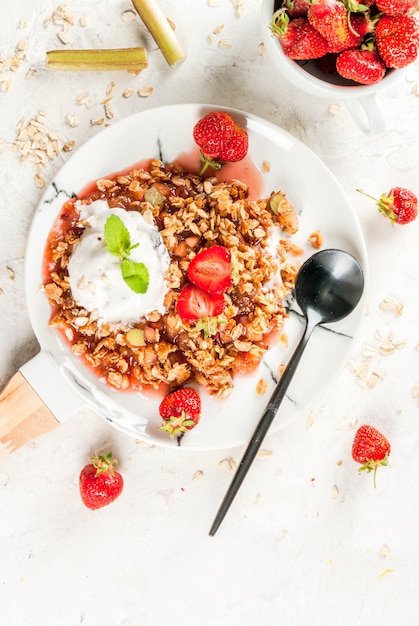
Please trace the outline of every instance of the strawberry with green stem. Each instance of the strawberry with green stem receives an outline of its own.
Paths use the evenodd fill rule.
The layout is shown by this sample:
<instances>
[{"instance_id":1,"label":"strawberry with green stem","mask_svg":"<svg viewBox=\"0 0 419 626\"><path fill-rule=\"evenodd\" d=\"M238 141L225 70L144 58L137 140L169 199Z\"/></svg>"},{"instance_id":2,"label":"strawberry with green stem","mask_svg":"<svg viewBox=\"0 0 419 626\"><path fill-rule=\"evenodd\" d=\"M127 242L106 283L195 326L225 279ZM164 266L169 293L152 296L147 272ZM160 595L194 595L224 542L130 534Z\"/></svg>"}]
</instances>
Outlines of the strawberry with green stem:
<instances>
[{"instance_id":1,"label":"strawberry with green stem","mask_svg":"<svg viewBox=\"0 0 419 626\"><path fill-rule=\"evenodd\" d=\"M248 150L248 135L246 130L238 125L229 113L221 111L216 111L209 114L199 120L195 125L193 131L193 138L200 149L201 161L201 169L199 173L202 176L209 166L218 171L225 162L237 162L243 160L247 154Z\"/></svg>"},{"instance_id":2,"label":"strawberry with green stem","mask_svg":"<svg viewBox=\"0 0 419 626\"><path fill-rule=\"evenodd\" d=\"M364 13L368 11L367 6L359 3L355 0L346 0L346 2L339 0L313 0L308 11L308 19L311 25L324 37L328 44L328 52L333 53L340 52L346 49L358 47L369 30L370 26Z\"/></svg>"},{"instance_id":3,"label":"strawberry with green stem","mask_svg":"<svg viewBox=\"0 0 419 626\"><path fill-rule=\"evenodd\" d=\"M377 53L372 42L358 48L354 48L341 52L336 59L336 68L339 75L346 79L354 81L360 84L367 85L374 84L380 81L384 76L386 72L386 67Z\"/></svg>"},{"instance_id":4,"label":"strawberry with green stem","mask_svg":"<svg viewBox=\"0 0 419 626\"><path fill-rule=\"evenodd\" d=\"M274 13L270 26L272 33L277 36L284 54L288 57L295 60L303 60L316 59L325 55L328 51L328 44L324 37L311 25L306 17L300 17L290 20L287 11L283 8Z\"/></svg>"},{"instance_id":5,"label":"strawberry with green stem","mask_svg":"<svg viewBox=\"0 0 419 626\"><path fill-rule=\"evenodd\" d=\"M124 485L123 476L113 467L118 463L113 457L112 451L107 454L92 458L90 463L84 466L79 477L79 489L82 500L86 507L92 510L101 508L111 503L121 494Z\"/></svg>"},{"instance_id":6,"label":"strawberry with green stem","mask_svg":"<svg viewBox=\"0 0 419 626\"><path fill-rule=\"evenodd\" d=\"M388 465L388 458L391 451L391 446L387 438L379 431L374 427L370 425L362 425L357 431L355 435L352 447L352 456L353 460L361 465L359 472L365 471L374 473L374 487L376 487L376 474L379 467Z\"/></svg>"},{"instance_id":7,"label":"strawberry with green stem","mask_svg":"<svg viewBox=\"0 0 419 626\"><path fill-rule=\"evenodd\" d=\"M372 196L361 189L357 189L357 191L375 201L378 207L379 212L389 219L392 225L396 224L404 225L415 220L418 214L418 201L417 197L411 190L401 187L394 187L387 192L382 194L379 199Z\"/></svg>"},{"instance_id":8,"label":"strawberry with green stem","mask_svg":"<svg viewBox=\"0 0 419 626\"><path fill-rule=\"evenodd\" d=\"M167 432L172 438L176 435L181 435L195 427L198 423L201 415L201 400L199 395L193 388L185 387L172 392L164 397L159 407L159 413L164 422L160 429Z\"/></svg>"}]
</instances>

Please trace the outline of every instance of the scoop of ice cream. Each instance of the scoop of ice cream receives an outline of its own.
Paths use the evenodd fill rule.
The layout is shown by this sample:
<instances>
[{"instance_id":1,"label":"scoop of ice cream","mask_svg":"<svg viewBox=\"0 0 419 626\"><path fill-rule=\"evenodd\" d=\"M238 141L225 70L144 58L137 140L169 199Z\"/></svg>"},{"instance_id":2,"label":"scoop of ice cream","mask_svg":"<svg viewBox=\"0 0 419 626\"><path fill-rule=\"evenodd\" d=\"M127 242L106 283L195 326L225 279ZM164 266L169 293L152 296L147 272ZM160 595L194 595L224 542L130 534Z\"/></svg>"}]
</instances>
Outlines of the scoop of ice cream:
<instances>
[{"instance_id":1,"label":"scoop of ice cream","mask_svg":"<svg viewBox=\"0 0 419 626\"><path fill-rule=\"evenodd\" d=\"M143 216L137 211L127 211L121 208L110 208L105 200L97 200L88 205L77 201L76 206L80 212L81 219L89 222L80 240L74 247L68 266L70 288L76 302L90 312L95 311L99 323L124 324L131 324L155 310L165 312L164 299L167 289L165 281L170 260L167 249L155 225L147 223ZM136 293L126 284L121 271L121 259L108 251L105 241L104 230L106 221L112 214L118 216L124 224L130 235L131 250L129 256L132 260L145 265L149 274L149 284L145 293Z\"/></svg>"}]
</instances>

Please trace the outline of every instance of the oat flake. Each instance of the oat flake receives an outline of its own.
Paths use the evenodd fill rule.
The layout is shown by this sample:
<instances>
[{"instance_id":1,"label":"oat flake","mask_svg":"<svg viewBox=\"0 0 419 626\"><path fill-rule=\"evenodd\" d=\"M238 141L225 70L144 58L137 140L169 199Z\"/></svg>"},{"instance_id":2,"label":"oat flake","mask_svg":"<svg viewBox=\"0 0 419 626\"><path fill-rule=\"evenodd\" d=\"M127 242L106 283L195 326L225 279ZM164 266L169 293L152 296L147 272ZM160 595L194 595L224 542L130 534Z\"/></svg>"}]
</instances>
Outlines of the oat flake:
<instances>
[{"instance_id":1,"label":"oat flake","mask_svg":"<svg viewBox=\"0 0 419 626\"><path fill-rule=\"evenodd\" d=\"M153 92L153 87L149 86L145 86L140 88L139 87L138 94L141 97L149 97Z\"/></svg>"},{"instance_id":2,"label":"oat flake","mask_svg":"<svg viewBox=\"0 0 419 626\"><path fill-rule=\"evenodd\" d=\"M197 470L192 477L192 482L196 482L202 479L203 475L203 471L201 470Z\"/></svg>"},{"instance_id":3,"label":"oat flake","mask_svg":"<svg viewBox=\"0 0 419 626\"><path fill-rule=\"evenodd\" d=\"M219 462L219 467L228 471L232 471L236 469L236 464L233 458L229 457L224 459Z\"/></svg>"}]
</instances>

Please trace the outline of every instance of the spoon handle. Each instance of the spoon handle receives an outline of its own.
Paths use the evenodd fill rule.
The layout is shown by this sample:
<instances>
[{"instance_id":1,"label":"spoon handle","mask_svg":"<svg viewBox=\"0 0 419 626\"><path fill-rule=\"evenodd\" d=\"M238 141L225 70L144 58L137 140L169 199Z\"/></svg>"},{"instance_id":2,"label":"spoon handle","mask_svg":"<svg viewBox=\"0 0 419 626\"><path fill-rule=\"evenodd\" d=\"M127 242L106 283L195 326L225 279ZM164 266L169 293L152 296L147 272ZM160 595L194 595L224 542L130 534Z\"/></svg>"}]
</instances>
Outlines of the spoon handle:
<instances>
[{"instance_id":1,"label":"spoon handle","mask_svg":"<svg viewBox=\"0 0 419 626\"><path fill-rule=\"evenodd\" d=\"M236 473L215 517L209 533L210 536L214 536L223 520L239 489L265 437L283 399L294 375L303 352L310 337L315 327L319 322L314 323L307 323L303 334L290 360L272 394L269 401L266 406L238 467Z\"/></svg>"}]
</instances>

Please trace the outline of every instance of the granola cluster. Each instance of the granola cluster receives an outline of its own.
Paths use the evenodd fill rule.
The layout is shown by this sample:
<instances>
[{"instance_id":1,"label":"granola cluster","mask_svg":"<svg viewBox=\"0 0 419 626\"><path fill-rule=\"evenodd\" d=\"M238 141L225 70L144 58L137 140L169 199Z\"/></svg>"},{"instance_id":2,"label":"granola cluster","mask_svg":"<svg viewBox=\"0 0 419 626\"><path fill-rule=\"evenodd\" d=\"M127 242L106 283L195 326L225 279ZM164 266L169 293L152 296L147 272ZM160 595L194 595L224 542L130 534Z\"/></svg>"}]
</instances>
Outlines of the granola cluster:
<instances>
[{"instance_id":1,"label":"granola cluster","mask_svg":"<svg viewBox=\"0 0 419 626\"><path fill-rule=\"evenodd\" d=\"M297 271L287 260L291 245L289 238L281 239L281 230L288 232L281 214L291 216L295 228L295 214L289 202L283 198L280 211L272 211L269 199L250 201L247 186L237 181L227 183L190 174L175 164L167 166L155 159L146 165L109 179L98 180L82 201L88 203L98 199L106 200L108 205L141 212L145 219L156 224L170 255L165 302L166 313L153 312L132 326L112 326L98 321L97 311L88 312L75 302L69 286L67 266L73 249L89 224L80 221L79 213L73 200L66 203L47 243L44 288L52 307L51 324L63 332L74 354L79 355L96 373L114 388L122 390L173 389L192 381L204 386L212 396L225 397L232 392L234 374L251 372L255 368L282 326L286 314L281 301L293 287ZM191 260L201 249L217 243L231 250L233 286L224 296L226 302L222 315L189 324L181 319L177 311L177 298L187 279L187 269ZM278 230L277 241L273 243L272 230Z\"/></svg>"}]
</instances>

